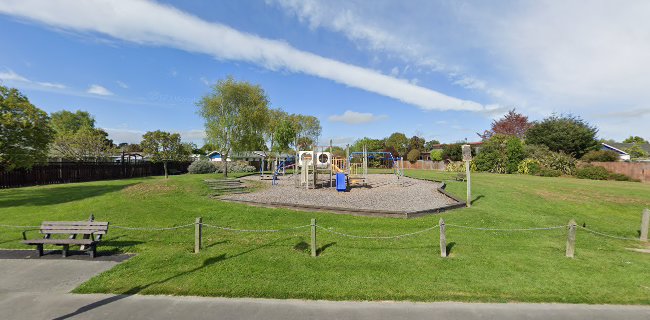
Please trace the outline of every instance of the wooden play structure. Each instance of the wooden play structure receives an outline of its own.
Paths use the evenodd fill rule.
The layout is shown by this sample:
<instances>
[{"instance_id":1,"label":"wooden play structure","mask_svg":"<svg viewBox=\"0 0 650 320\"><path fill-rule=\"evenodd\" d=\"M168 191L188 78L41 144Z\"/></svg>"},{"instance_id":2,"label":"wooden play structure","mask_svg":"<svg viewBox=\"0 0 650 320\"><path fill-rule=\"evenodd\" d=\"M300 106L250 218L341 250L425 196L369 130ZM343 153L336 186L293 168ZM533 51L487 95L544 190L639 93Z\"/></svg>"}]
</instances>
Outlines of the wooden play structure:
<instances>
[{"instance_id":1,"label":"wooden play structure","mask_svg":"<svg viewBox=\"0 0 650 320\"><path fill-rule=\"evenodd\" d=\"M390 152L368 152L365 144L362 152L349 152L349 144L346 148L346 154L345 158L337 158L330 152L326 152L326 147L313 146L311 151L302 151L296 150L296 157L294 167L294 175L295 186L299 188L313 189L327 187L336 187L338 191L347 191L352 187L364 187L368 185L368 161L370 158L375 159L382 159L390 162L394 174L400 179L403 175L403 158L394 158ZM327 150L332 150L331 142Z\"/></svg>"}]
</instances>

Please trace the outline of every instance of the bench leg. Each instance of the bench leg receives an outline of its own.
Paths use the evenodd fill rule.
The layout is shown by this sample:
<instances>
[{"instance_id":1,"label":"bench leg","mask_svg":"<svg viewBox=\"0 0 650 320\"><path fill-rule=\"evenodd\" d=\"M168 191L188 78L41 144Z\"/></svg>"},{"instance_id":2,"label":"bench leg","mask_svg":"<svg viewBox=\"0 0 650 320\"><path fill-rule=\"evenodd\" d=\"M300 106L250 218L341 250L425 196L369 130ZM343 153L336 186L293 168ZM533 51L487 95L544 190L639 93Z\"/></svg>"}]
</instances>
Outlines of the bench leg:
<instances>
[{"instance_id":1,"label":"bench leg","mask_svg":"<svg viewBox=\"0 0 650 320\"><path fill-rule=\"evenodd\" d=\"M92 259L94 259L96 256L96 247L95 245L91 245L88 249L89 254Z\"/></svg>"},{"instance_id":2,"label":"bench leg","mask_svg":"<svg viewBox=\"0 0 650 320\"><path fill-rule=\"evenodd\" d=\"M43 244L37 244L36 247L37 252L37 256L39 257L43 256Z\"/></svg>"},{"instance_id":3,"label":"bench leg","mask_svg":"<svg viewBox=\"0 0 650 320\"><path fill-rule=\"evenodd\" d=\"M67 257L68 253L69 245L63 245L62 248L62 257Z\"/></svg>"}]
</instances>

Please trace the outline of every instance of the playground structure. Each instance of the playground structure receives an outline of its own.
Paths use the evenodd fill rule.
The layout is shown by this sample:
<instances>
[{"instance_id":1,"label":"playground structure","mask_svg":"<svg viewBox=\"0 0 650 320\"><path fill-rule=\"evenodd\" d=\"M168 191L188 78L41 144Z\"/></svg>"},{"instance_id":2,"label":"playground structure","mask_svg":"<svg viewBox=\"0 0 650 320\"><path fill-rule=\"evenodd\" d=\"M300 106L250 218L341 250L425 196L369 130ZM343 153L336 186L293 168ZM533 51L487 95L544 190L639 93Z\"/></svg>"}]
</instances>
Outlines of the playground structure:
<instances>
[{"instance_id":1,"label":"playground structure","mask_svg":"<svg viewBox=\"0 0 650 320\"><path fill-rule=\"evenodd\" d=\"M292 177L297 188L311 189L336 187L337 191L347 191L352 187L368 187L368 159L379 159L387 161L398 179L403 178L403 158L395 157L389 152L368 152L365 145L361 152L350 152L347 145L345 158L335 157L332 153L324 150L332 150L331 143L329 148L322 146L313 146L312 150L304 151L297 150L293 163L286 161L273 160L273 177L266 176L261 172L262 179L272 179L275 186L280 176L286 176L286 169L293 169Z\"/></svg>"}]
</instances>

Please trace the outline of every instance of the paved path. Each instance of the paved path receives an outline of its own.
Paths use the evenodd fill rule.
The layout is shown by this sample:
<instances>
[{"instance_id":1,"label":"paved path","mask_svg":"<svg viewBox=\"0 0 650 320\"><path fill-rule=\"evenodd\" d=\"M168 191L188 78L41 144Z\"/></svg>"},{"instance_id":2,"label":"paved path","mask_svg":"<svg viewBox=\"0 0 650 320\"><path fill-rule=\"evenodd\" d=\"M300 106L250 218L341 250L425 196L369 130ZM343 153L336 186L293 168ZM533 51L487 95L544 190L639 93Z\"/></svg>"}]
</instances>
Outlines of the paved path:
<instances>
[{"instance_id":1,"label":"paved path","mask_svg":"<svg viewBox=\"0 0 650 320\"><path fill-rule=\"evenodd\" d=\"M31 260L0 260L0 319L11 319L178 319L347 319L506 319L650 319L650 307L630 306L574 305L550 304L485 304L451 303L367 302L342 302L254 299L238 299L156 296L90 295L74 295L67 292L94 274L112 267L116 262L101 261Z\"/></svg>"}]
</instances>

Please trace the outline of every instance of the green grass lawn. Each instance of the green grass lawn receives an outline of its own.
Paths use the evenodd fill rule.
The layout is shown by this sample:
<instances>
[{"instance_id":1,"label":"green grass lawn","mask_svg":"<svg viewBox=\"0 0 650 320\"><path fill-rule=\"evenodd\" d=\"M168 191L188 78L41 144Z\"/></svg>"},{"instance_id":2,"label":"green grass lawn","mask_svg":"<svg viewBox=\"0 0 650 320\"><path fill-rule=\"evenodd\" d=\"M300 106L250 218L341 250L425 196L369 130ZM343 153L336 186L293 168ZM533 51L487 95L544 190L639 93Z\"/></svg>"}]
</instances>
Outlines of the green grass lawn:
<instances>
[{"instance_id":1,"label":"green grass lawn","mask_svg":"<svg viewBox=\"0 0 650 320\"><path fill-rule=\"evenodd\" d=\"M170 231L131 231L112 228L99 251L138 253L135 257L92 279L75 290L81 293L99 292L244 297L293 298L343 300L412 300L423 301L544 302L650 304L650 255L629 251L625 247L642 247L639 242L608 239L578 230L575 259L564 258L566 230L511 232L477 231L448 227L447 240L451 248L450 258L440 258L437 230L398 240L374 240L345 238L319 230L318 239L321 255L313 259L309 254L309 228L279 233L237 233L214 229L204 229L204 248L200 254L193 254L193 228ZM112 225L166 227L191 223L200 215L205 223L243 229L275 229L309 224L310 218L316 218L319 225L350 234L386 236L412 232L436 225L441 216L449 224L483 227L516 228L565 225L572 217L589 228L624 237L638 237L641 210L650 206L650 184L478 173L472 176L474 207L410 220L365 217L253 207L210 199L202 179L220 177L216 175L193 175L173 176L166 180L157 177L0 190L0 224L37 225L44 220L83 220L93 213L98 221L110 221ZM0 228L0 248L31 248L20 244L20 230ZM407 175L425 179L449 179L456 174L412 170ZM448 181L447 190L463 198L466 190L463 182Z\"/></svg>"}]
</instances>

